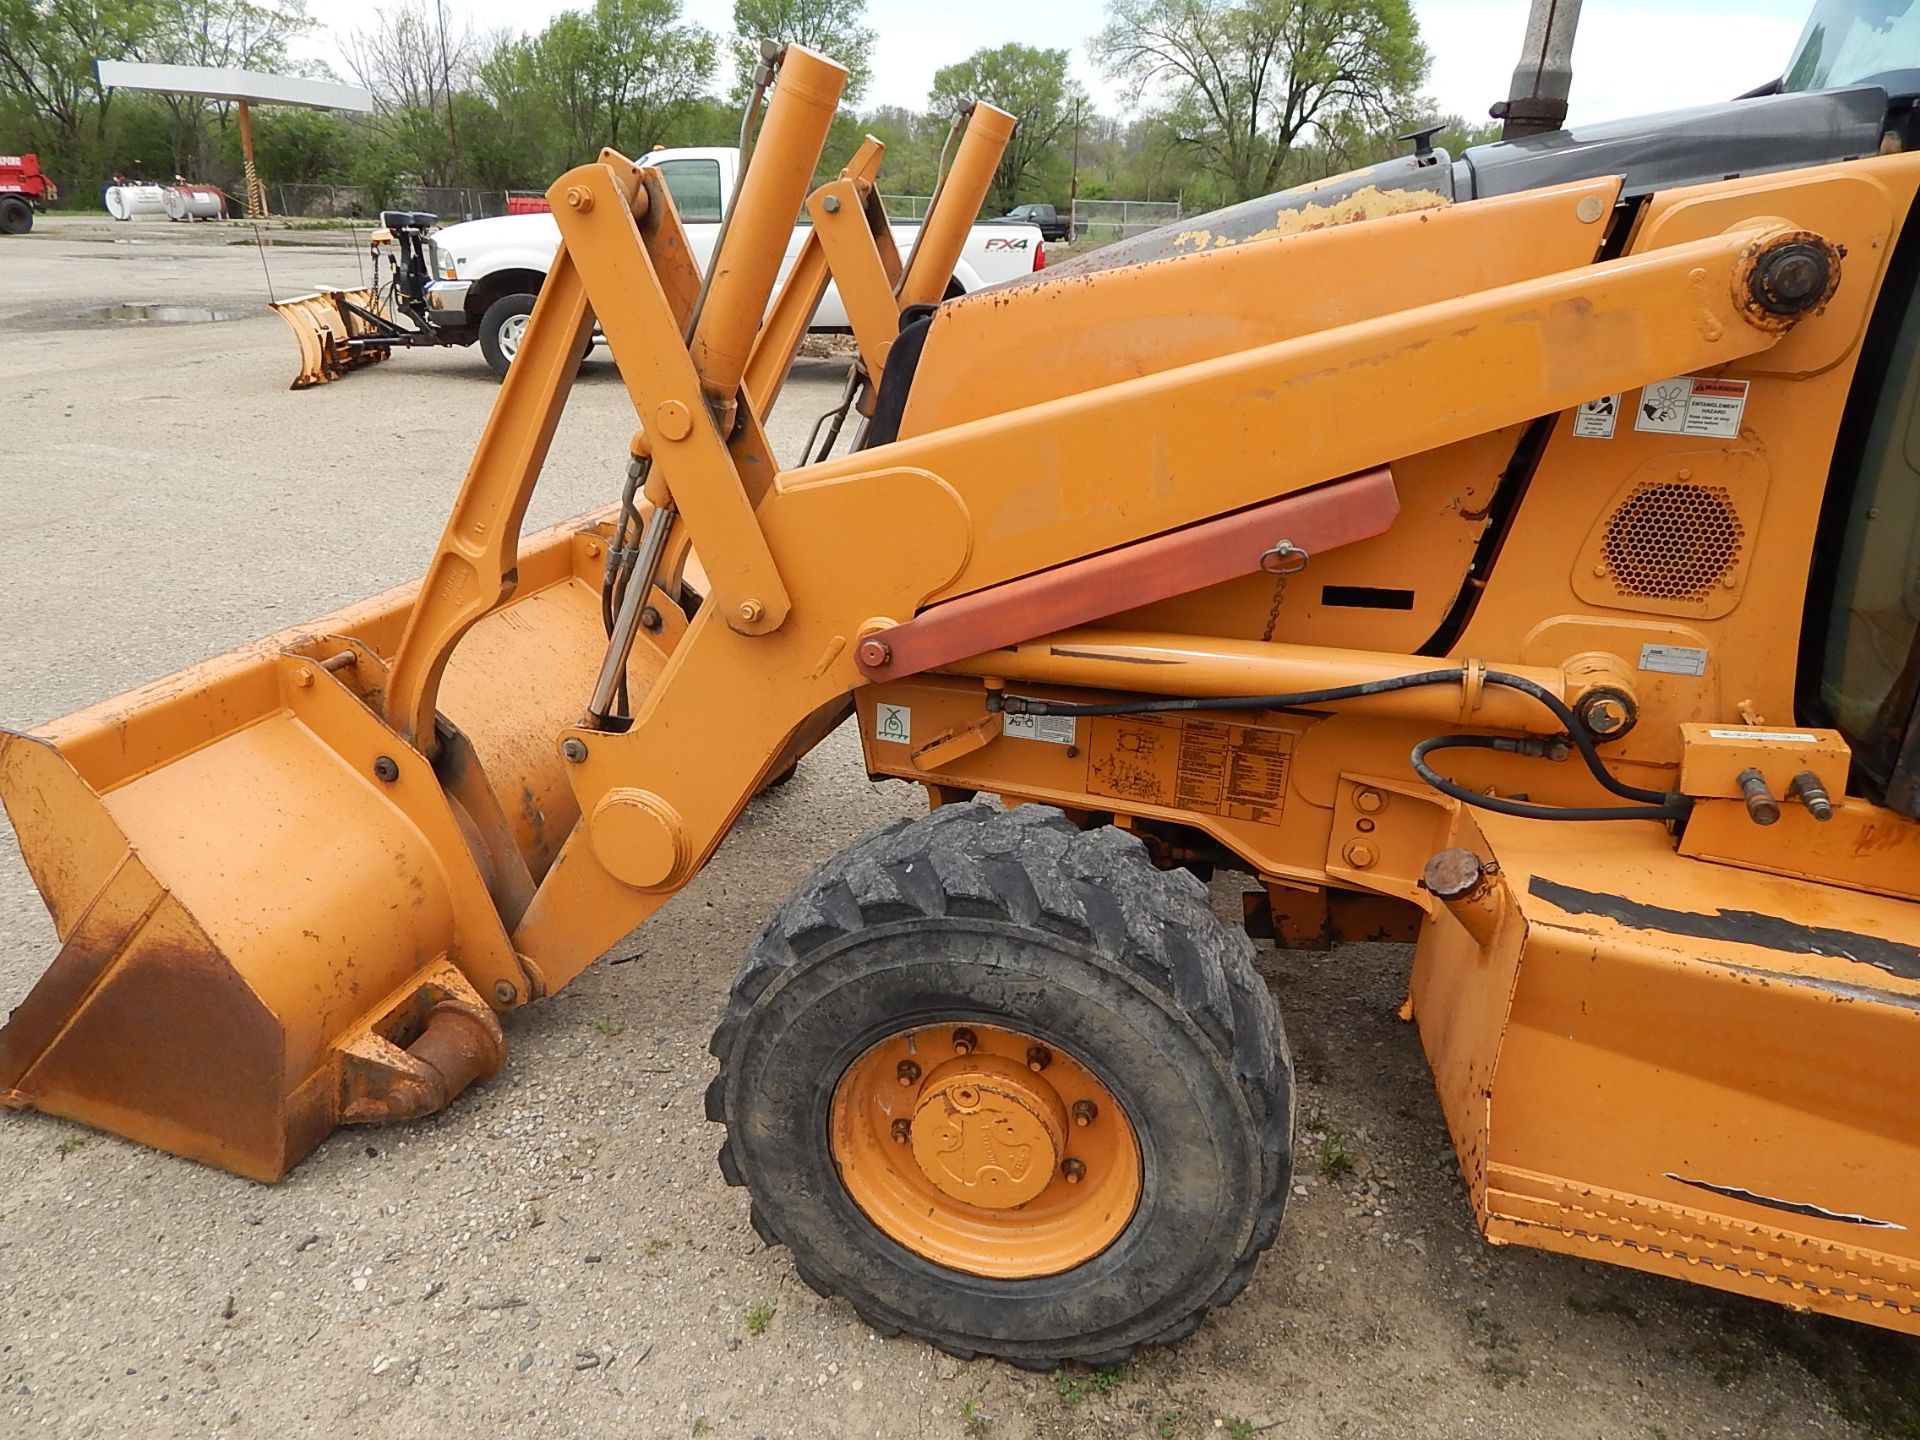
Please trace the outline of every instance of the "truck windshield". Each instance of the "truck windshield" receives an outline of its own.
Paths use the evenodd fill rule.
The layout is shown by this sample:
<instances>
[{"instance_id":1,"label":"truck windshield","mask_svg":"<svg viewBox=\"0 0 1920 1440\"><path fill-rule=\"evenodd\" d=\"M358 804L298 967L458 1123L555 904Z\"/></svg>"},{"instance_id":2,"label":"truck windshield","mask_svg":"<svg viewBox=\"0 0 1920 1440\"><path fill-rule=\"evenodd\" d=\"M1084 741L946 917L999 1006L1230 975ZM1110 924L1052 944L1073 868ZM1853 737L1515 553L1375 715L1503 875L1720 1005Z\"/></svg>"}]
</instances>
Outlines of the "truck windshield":
<instances>
[{"instance_id":1,"label":"truck windshield","mask_svg":"<svg viewBox=\"0 0 1920 1440\"><path fill-rule=\"evenodd\" d=\"M1880 82L1896 93L1911 93L1920 81L1920 6L1913 0L1817 0L1787 69L1781 88L1787 91L1811 91Z\"/></svg>"}]
</instances>

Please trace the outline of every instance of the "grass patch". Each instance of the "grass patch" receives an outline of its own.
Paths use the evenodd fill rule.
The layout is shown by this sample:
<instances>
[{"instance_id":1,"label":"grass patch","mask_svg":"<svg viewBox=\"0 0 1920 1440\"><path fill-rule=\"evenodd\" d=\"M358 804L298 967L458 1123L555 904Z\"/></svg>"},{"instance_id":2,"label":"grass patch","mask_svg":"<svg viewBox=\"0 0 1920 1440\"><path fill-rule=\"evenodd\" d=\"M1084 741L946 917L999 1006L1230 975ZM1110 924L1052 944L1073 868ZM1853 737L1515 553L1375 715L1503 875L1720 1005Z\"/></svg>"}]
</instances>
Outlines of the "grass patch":
<instances>
[{"instance_id":1,"label":"grass patch","mask_svg":"<svg viewBox=\"0 0 1920 1440\"><path fill-rule=\"evenodd\" d=\"M958 1409L964 1434L976 1440L986 1435L992 1422L990 1417L980 1407L980 1400L976 1396L962 1401Z\"/></svg>"},{"instance_id":2,"label":"grass patch","mask_svg":"<svg viewBox=\"0 0 1920 1440\"><path fill-rule=\"evenodd\" d=\"M744 1323L749 1334L758 1337L766 1332L775 1313L775 1306L766 1300L756 1300L745 1310Z\"/></svg>"},{"instance_id":3,"label":"grass patch","mask_svg":"<svg viewBox=\"0 0 1920 1440\"><path fill-rule=\"evenodd\" d=\"M1338 1128L1328 1127L1319 1137L1316 1154L1317 1167L1322 1180L1335 1182L1351 1177L1356 1171L1358 1153L1349 1137Z\"/></svg>"},{"instance_id":4,"label":"grass patch","mask_svg":"<svg viewBox=\"0 0 1920 1440\"><path fill-rule=\"evenodd\" d=\"M1245 1418L1223 1418L1223 1428L1231 1440L1249 1440L1256 1433L1253 1423Z\"/></svg>"},{"instance_id":5,"label":"grass patch","mask_svg":"<svg viewBox=\"0 0 1920 1440\"><path fill-rule=\"evenodd\" d=\"M616 1038L624 1034L626 1030L625 1022L618 1019L603 1019L595 1019L592 1023L592 1029L598 1034L607 1038Z\"/></svg>"},{"instance_id":6,"label":"grass patch","mask_svg":"<svg viewBox=\"0 0 1920 1440\"><path fill-rule=\"evenodd\" d=\"M1114 1391L1128 1378L1125 1365L1111 1365L1091 1368L1083 1377L1062 1367L1053 1372L1052 1377L1061 1403L1069 1408L1079 1406L1090 1394L1105 1394Z\"/></svg>"}]
</instances>

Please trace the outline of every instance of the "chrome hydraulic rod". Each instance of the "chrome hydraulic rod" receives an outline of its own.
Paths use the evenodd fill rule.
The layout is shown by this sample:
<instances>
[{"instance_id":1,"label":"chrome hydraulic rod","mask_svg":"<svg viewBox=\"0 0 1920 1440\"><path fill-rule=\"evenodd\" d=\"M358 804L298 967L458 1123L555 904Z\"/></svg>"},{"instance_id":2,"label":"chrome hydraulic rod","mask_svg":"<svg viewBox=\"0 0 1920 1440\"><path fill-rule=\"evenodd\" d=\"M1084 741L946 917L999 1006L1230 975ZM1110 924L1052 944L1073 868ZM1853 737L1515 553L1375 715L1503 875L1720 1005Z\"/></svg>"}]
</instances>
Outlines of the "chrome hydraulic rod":
<instances>
[{"instance_id":1,"label":"chrome hydraulic rod","mask_svg":"<svg viewBox=\"0 0 1920 1440\"><path fill-rule=\"evenodd\" d=\"M677 514L671 503L657 506L648 517L634 565L623 594L588 708L589 722L597 728L605 723L626 666L640 617L647 601Z\"/></svg>"}]
</instances>

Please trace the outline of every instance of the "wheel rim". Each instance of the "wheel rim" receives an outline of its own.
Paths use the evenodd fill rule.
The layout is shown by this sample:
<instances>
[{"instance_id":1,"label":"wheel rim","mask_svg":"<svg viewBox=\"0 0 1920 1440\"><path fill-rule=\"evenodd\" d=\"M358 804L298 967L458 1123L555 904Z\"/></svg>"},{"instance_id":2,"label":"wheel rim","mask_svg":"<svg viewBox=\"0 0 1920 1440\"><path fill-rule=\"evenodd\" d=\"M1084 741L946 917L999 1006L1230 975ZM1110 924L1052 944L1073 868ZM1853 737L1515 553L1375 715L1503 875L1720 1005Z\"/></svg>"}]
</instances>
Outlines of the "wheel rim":
<instances>
[{"instance_id":1,"label":"wheel rim","mask_svg":"<svg viewBox=\"0 0 1920 1440\"><path fill-rule=\"evenodd\" d=\"M1026 1035L985 1023L929 1025L898 1033L872 1046L849 1067L834 1090L830 1122L832 1153L847 1192L874 1226L913 1253L944 1267L992 1279L1035 1278L1070 1270L1104 1251L1130 1223L1142 1190L1140 1153L1130 1119L1105 1086L1079 1061Z\"/></svg>"},{"instance_id":2,"label":"wheel rim","mask_svg":"<svg viewBox=\"0 0 1920 1440\"><path fill-rule=\"evenodd\" d=\"M499 330L499 347L503 355L510 361L514 358L531 316L522 314L512 316L503 321Z\"/></svg>"}]
</instances>

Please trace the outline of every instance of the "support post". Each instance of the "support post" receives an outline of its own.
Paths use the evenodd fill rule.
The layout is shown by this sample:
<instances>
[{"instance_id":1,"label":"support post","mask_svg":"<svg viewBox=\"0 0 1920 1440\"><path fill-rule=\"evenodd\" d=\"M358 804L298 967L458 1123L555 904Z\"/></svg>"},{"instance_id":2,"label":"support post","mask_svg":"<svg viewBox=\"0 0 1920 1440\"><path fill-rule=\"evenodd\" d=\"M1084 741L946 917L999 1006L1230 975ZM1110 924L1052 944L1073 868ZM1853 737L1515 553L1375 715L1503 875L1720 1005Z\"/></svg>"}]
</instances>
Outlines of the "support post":
<instances>
[{"instance_id":1,"label":"support post","mask_svg":"<svg viewBox=\"0 0 1920 1440\"><path fill-rule=\"evenodd\" d=\"M263 185L257 169L248 100L241 99L236 102L239 127L242 145L247 218L252 219L264 218L267 212Z\"/></svg>"}]
</instances>

